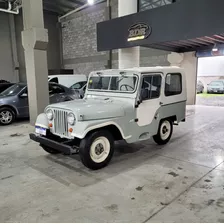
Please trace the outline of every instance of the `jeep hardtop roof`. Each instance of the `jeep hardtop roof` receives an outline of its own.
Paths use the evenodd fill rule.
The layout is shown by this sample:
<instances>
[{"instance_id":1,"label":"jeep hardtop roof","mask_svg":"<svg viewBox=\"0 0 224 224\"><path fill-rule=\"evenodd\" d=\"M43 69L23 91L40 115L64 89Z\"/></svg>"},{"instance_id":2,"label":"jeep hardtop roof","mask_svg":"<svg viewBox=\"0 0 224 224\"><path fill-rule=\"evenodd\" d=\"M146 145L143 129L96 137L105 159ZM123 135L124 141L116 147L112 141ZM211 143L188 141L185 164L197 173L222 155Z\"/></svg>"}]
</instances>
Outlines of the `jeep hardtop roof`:
<instances>
[{"instance_id":1,"label":"jeep hardtop roof","mask_svg":"<svg viewBox=\"0 0 224 224\"><path fill-rule=\"evenodd\" d=\"M173 73L181 72L182 74L184 71L185 70L181 68L176 66L157 66L155 67L139 67L124 69L118 69L102 70L96 71L89 73L92 74L103 73L103 75L111 75L111 73L122 72L128 71L131 72L144 73L149 72L153 72L164 73L162 72L168 73L172 72Z\"/></svg>"}]
</instances>

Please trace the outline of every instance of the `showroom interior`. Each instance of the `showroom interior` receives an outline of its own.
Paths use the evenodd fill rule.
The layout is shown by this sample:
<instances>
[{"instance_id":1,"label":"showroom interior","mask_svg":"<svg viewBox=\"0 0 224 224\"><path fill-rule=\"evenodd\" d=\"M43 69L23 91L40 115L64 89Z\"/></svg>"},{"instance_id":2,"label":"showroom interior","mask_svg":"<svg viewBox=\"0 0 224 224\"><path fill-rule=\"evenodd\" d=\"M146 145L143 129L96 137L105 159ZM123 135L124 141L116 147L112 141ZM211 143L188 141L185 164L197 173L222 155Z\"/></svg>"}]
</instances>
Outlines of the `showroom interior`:
<instances>
[{"instance_id":1,"label":"showroom interior","mask_svg":"<svg viewBox=\"0 0 224 224\"><path fill-rule=\"evenodd\" d=\"M0 0L0 87L9 85L0 95L0 166L0 222L86 222L213 222L224 223L224 98L224 47L224 28L221 22L224 18L223 10L224 4L223 0L28 0ZM110 163L92 169L83 149L89 147L90 159L93 145L96 155L111 154L106 149L109 143L112 148L111 137L117 142L113 143L113 157ZM102 88L93 95L94 81L112 73L108 86L113 84L113 77L121 77L120 95L106 92L102 93ZM154 83L161 82L159 88L164 88L155 99L150 95L149 99L157 104L144 109L141 82L146 74L151 76L150 90L152 95ZM162 102L166 96L167 80L164 71L179 78L183 87L173 87L181 97L173 97L169 104ZM142 113L145 120L151 116L154 122L149 131L145 131L141 118ZM63 127L63 133L55 137L50 132ZM73 89L75 81L79 76L80 89ZM135 81L123 84L122 80L130 77ZM134 137L142 127L143 132L136 141ZM174 110L167 120L159 118ZM136 101L131 107L126 105L135 97ZM47 81L53 76L57 78L57 83ZM96 144L88 145L92 138L96 138ZM169 131L170 135L165 140L161 137ZM21 87L18 97L12 93ZM153 81L160 74L163 81ZM49 109L53 103L60 110ZM49 147L46 151L41 149L44 144ZM14 103L26 112L13 107ZM57 115L57 126L52 122ZM9 97L12 97L13 104L9 105ZM49 149L50 142L56 150ZM100 120L108 126L99 125ZM74 138L75 146L69 144ZM61 112L69 108L70 112ZM49 134L49 141L44 138ZM64 151L60 150L65 143ZM123 98L115 102L117 97ZM26 116L18 116L23 112ZM68 124L62 124L65 119ZM60 83L63 78L65 83ZM105 137L101 138L100 133Z\"/></svg>"}]
</instances>

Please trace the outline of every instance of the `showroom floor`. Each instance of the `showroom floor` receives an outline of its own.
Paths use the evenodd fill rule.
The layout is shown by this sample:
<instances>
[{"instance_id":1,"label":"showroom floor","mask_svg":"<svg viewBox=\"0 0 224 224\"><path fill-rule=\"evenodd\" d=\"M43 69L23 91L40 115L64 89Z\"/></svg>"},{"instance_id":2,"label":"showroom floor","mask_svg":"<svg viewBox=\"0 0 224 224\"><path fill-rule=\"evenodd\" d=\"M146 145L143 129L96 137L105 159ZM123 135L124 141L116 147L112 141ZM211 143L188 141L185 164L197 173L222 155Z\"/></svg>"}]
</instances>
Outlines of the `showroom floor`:
<instances>
[{"instance_id":1,"label":"showroom floor","mask_svg":"<svg viewBox=\"0 0 224 224\"><path fill-rule=\"evenodd\" d=\"M197 105L212 106L219 106L224 107L224 94L208 94L204 93L202 94L197 94L196 103Z\"/></svg>"},{"instance_id":2,"label":"showroom floor","mask_svg":"<svg viewBox=\"0 0 224 224\"><path fill-rule=\"evenodd\" d=\"M97 171L90 171L81 164L77 155L70 157L48 155L35 144L28 139L28 133L34 129L25 122L6 127L0 127L0 222L224 222L224 108L207 107L197 106L188 108L187 117L187 122L175 127L174 135L170 144L162 147L154 144L151 140L137 144L129 145L121 143L116 146L116 154L112 162L107 168Z\"/></svg>"}]
</instances>

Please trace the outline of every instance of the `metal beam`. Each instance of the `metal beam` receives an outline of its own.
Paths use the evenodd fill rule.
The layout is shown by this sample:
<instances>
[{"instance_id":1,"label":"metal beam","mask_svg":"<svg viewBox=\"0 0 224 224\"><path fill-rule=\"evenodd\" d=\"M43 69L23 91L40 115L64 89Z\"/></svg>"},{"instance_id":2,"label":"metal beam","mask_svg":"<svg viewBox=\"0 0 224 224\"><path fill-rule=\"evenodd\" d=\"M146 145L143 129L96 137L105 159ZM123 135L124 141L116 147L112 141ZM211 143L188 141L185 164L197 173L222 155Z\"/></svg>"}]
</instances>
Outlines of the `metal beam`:
<instances>
[{"instance_id":1,"label":"metal beam","mask_svg":"<svg viewBox=\"0 0 224 224\"><path fill-rule=\"evenodd\" d=\"M206 38L211 40L215 42L224 43L224 40L220 40L216 38L206 36Z\"/></svg>"}]
</instances>

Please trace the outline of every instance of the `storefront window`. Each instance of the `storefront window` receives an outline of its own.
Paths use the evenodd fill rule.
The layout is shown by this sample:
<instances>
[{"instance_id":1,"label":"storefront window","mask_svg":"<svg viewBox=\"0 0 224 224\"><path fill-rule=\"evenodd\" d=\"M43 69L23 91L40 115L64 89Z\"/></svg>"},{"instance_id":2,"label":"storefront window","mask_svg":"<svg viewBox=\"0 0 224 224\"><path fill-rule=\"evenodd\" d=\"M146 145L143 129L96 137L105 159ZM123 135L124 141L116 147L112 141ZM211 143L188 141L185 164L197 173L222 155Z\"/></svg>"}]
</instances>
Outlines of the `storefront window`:
<instances>
[{"instance_id":1,"label":"storefront window","mask_svg":"<svg viewBox=\"0 0 224 224\"><path fill-rule=\"evenodd\" d=\"M139 11L144 11L146 10L155 8L160 7L165 5L174 3L176 1L174 0L139 0Z\"/></svg>"}]
</instances>

